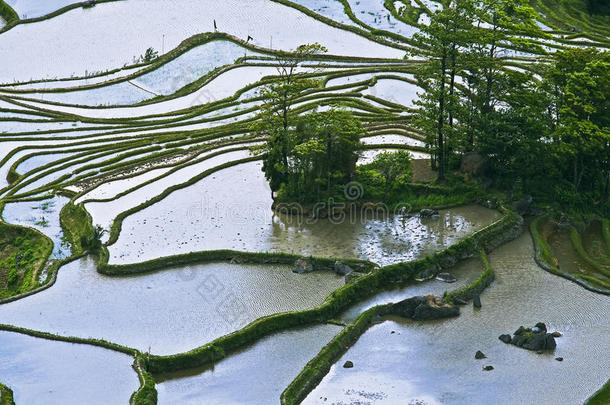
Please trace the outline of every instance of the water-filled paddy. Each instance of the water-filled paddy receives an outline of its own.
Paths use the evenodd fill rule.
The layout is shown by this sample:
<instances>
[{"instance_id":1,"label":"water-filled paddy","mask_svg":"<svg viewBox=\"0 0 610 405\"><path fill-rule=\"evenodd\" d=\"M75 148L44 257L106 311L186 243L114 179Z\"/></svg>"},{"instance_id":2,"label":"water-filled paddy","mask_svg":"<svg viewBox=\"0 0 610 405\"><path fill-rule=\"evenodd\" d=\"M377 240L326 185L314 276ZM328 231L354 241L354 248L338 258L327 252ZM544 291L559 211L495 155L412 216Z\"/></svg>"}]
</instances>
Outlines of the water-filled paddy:
<instances>
[{"instance_id":1,"label":"water-filled paddy","mask_svg":"<svg viewBox=\"0 0 610 405\"><path fill-rule=\"evenodd\" d=\"M380 404L408 403L413 400L429 403L488 403L490 398L500 403L581 403L607 380L610 358L606 355L610 349L610 341L606 338L610 332L610 304L607 297L590 292L575 284L543 271L534 263L531 236L526 232L516 240L493 251L488 257L497 274L496 281L482 295L483 308L477 311L469 305L461 308L460 317L441 321L425 322L405 321L395 318L369 329L361 338L332 368L330 372L304 403L311 404L320 403L320 397L328 398L328 403L345 403L375 399ZM513 332L521 325L529 326L541 321L552 331L558 330L564 335L556 340L558 345L554 353L539 354L502 343L498 338L500 334ZM488 359L474 360L476 350L484 351ZM354 362L354 369L344 369L340 366L348 359ZM493 364L494 371L482 371L482 365ZM555 356L563 356L564 362L554 361Z\"/></svg>"},{"instance_id":2,"label":"water-filled paddy","mask_svg":"<svg viewBox=\"0 0 610 405\"><path fill-rule=\"evenodd\" d=\"M243 251L276 251L328 257L363 258L382 265L413 259L450 245L499 218L499 212L478 206L457 207L441 211L439 218L422 218L415 216L390 215L386 217L347 216L341 220L318 219L311 220L290 215L273 215L270 190L257 161L228 168L210 175L193 186L176 191L161 201L124 219L118 241L109 247L111 263L129 263L192 251L224 249Z\"/></svg>"},{"instance_id":3,"label":"water-filled paddy","mask_svg":"<svg viewBox=\"0 0 610 405\"><path fill-rule=\"evenodd\" d=\"M292 272L290 267L274 265L243 265L220 263L194 265L130 277L107 277L96 272L94 262L89 259L81 259L60 268L56 285L42 292L15 302L0 306L0 323L9 324L71 336L100 338L157 354L167 354L187 351L240 328L260 317L274 313L311 308L320 305L332 291L344 284L343 278L325 270L301 275Z\"/></svg>"},{"instance_id":4,"label":"water-filled paddy","mask_svg":"<svg viewBox=\"0 0 610 405\"><path fill-rule=\"evenodd\" d=\"M10 332L0 331L0 373L3 383L9 385L14 392L15 402L19 404L45 405L52 404L112 404L128 403L131 394L137 390L140 384L136 372L132 369L133 357L94 346L47 340Z\"/></svg>"},{"instance_id":5,"label":"water-filled paddy","mask_svg":"<svg viewBox=\"0 0 610 405\"><path fill-rule=\"evenodd\" d=\"M280 394L297 375L309 360L317 354L319 350L341 330L341 326L331 325L319 325L300 329L290 330L265 337L253 345L243 349L211 367L175 373L157 378L157 388L159 395L159 404L233 404L272 404L279 403Z\"/></svg>"}]
</instances>

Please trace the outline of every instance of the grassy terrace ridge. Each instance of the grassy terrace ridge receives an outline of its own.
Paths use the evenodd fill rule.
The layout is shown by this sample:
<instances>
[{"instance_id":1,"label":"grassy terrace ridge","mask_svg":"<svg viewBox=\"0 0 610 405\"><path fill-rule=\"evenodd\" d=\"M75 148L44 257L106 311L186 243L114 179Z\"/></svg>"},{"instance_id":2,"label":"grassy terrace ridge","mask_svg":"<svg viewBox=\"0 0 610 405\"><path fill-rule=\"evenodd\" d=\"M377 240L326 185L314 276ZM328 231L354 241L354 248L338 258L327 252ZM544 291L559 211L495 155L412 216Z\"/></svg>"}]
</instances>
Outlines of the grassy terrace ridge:
<instances>
[{"instance_id":1,"label":"grassy terrace ridge","mask_svg":"<svg viewBox=\"0 0 610 405\"><path fill-rule=\"evenodd\" d=\"M0 17L4 19L7 23L7 26L19 22L19 17L17 13L3 0L0 0ZM0 32L2 32L2 30L6 27L2 27L1 29L0 27Z\"/></svg>"},{"instance_id":2,"label":"grassy terrace ridge","mask_svg":"<svg viewBox=\"0 0 610 405\"><path fill-rule=\"evenodd\" d=\"M602 388L601 388L589 398L587 400L584 405L606 405L610 403L610 378Z\"/></svg>"},{"instance_id":3,"label":"grassy terrace ridge","mask_svg":"<svg viewBox=\"0 0 610 405\"><path fill-rule=\"evenodd\" d=\"M13 392L10 388L5 385L1 383L0 384L0 405L15 405L15 404L13 397Z\"/></svg>"},{"instance_id":4,"label":"grassy terrace ridge","mask_svg":"<svg viewBox=\"0 0 610 405\"><path fill-rule=\"evenodd\" d=\"M375 306L361 313L355 321L344 328L311 360L307 364L299 374L281 394L280 401L282 405L292 405L301 403L329 372L332 365L353 346L372 324L375 319L390 314L394 302ZM484 269L480 276L468 285L444 295L448 303L453 299L459 298L465 301L471 300L474 296L482 293L493 281L495 273L488 260L484 250L480 250L480 256Z\"/></svg>"},{"instance_id":5,"label":"grassy terrace ridge","mask_svg":"<svg viewBox=\"0 0 610 405\"><path fill-rule=\"evenodd\" d=\"M389 287L410 281L420 272L432 266L443 266L449 256L459 261L471 256L480 249L492 249L515 235L515 230L521 230L522 219L511 211L503 209L505 214L501 219L453 245L427 257L413 261L384 266L336 290L330 294L321 306L311 309L300 311L280 313L259 318L240 330L219 338L205 345L185 353L166 356L151 355L146 362L146 367L153 375L163 373L198 367L218 360L246 345L254 342L264 336L290 328L315 323L326 322L351 305Z\"/></svg>"},{"instance_id":6,"label":"grassy terrace ridge","mask_svg":"<svg viewBox=\"0 0 610 405\"><path fill-rule=\"evenodd\" d=\"M544 223L549 220L550 216L546 215L537 218L530 223L530 231L532 235L535 249L535 259L538 265L550 273L560 276L576 283L593 292L606 295L610 295L610 286L605 285L603 280L600 280L592 276L585 275L575 276L570 273L565 272L561 270L554 264L556 261L553 256L551 249L541 232L541 228ZM600 285L606 288L599 288L594 285Z\"/></svg>"},{"instance_id":7,"label":"grassy terrace ridge","mask_svg":"<svg viewBox=\"0 0 610 405\"><path fill-rule=\"evenodd\" d=\"M0 221L0 299L4 299L27 292L39 286L38 277L45 265L53 249L53 243L47 236L32 228L14 225Z\"/></svg>"}]
</instances>

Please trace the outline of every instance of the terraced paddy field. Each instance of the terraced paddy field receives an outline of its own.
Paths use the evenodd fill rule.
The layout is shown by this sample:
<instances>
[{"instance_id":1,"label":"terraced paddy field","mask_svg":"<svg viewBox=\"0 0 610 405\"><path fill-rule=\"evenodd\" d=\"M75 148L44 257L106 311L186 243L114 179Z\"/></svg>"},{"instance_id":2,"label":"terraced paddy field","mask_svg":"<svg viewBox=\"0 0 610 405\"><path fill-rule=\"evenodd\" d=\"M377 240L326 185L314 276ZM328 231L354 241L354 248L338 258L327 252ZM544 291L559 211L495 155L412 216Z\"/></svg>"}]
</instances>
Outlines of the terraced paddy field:
<instances>
[{"instance_id":1,"label":"terraced paddy field","mask_svg":"<svg viewBox=\"0 0 610 405\"><path fill-rule=\"evenodd\" d=\"M582 403L609 379L610 326L608 288L610 226L604 217L577 228L551 227L544 217L531 225L534 242L513 208L431 185L429 138L413 124L414 109L423 90L414 75L423 62L413 38L446 3L415 0L261 0L201 1L135 0L84 2L0 0L0 358L0 404L62 404L291 404L296 403L379 404L504 403ZM369 211L338 221L276 212L258 148L269 139L252 129L263 120L261 90L278 80L279 61L300 45L316 42L328 50L300 61L294 71L319 82L291 102L296 115L339 107L361 120L364 130L357 167L368 164L384 152L408 152L413 159L415 200L402 202L388 212ZM551 52L572 47L610 48L608 19L589 16L571 2L536 1L540 52L525 52L502 43L502 69L535 72ZM462 316L446 321L408 321L382 312L393 303L429 293L468 300L485 289L481 310L462 307ZM565 361L500 344L497 335L542 320L562 334L556 351ZM497 369L487 374L473 355L482 349ZM299 259L311 263L313 271L300 274L292 271ZM336 270L336 261L358 270L346 278ZM429 275L448 271L458 279L450 284ZM451 204L434 204L435 191ZM435 216L420 212L420 208L435 208ZM347 359L354 362L354 368L341 367Z\"/></svg>"}]
</instances>

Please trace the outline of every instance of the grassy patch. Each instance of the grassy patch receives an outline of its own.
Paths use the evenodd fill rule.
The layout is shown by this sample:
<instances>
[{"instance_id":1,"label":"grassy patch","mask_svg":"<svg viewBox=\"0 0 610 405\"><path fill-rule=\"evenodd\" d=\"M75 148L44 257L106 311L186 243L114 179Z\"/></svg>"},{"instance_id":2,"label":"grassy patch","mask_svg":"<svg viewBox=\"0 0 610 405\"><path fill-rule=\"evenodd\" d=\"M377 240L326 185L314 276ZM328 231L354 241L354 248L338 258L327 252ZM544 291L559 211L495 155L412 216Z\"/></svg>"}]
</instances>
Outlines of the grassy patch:
<instances>
[{"instance_id":1,"label":"grassy patch","mask_svg":"<svg viewBox=\"0 0 610 405\"><path fill-rule=\"evenodd\" d=\"M70 243L73 255L82 253L85 249L82 242L90 239L94 233L94 228L92 224L92 219L82 204L75 205L71 202L64 206L60 213L60 223L65 236Z\"/></svg>"},{"instance_id":2,"label":"grassy patch","mask_svg":"<svg viewBox=\"0 0 610 405\"><path fill-rule=\"evenodd\" d=\"M0 383L0 405L15 405L14 399L13 398L13 394L12 390L8 387Z\"/></svg>"},{"instance_id":3,"label":"grassy patch","mask_svg":"<svg viewBox=\"0 0 610 405\"><path fill-rule=\"evenodd\" d=\"M45 264L53 249L53 244L51 240L41 233L33 229L0 222L0 298L6 298L26 292L39 286L37 279L39 273Z\"/></svg>"},{"instance_id":4,"label":"grassy patch","mask_svg":"<svg viewBox=\"0 0 610 405\"><path fill-rule=\"evenodd\" d=\"M586 401L584 405L606 405L610 403L610 380L608 380L605 385Z\"/></svg>"}]
</instances>

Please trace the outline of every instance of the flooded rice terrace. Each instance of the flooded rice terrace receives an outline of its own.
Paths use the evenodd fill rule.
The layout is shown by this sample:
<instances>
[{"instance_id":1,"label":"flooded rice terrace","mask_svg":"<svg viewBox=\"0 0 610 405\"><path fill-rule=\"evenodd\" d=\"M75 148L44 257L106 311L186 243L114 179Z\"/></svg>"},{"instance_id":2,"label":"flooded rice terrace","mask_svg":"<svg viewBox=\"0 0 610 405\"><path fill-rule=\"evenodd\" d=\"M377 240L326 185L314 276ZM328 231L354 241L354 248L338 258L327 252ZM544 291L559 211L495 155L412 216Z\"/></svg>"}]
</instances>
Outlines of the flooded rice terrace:
<instances>
[{"instance_id":1,"label":"flooded rice terrace","mask_svg":"<svg viewBox=\"0 0 610 405\"><path fill-rule=\"evenodd\" d=\"M292 100L295 115L341 107L362 121L364 131L355 168L367 165L384 152L405 151L429 170L430 151L426 136L412 126L413 110L422 91L415 76L420 61L410 51L413 38L443 4L434 1L332 0L196 0L54 1L4 0L0 5L0 287L8 298L0 301L0 404L5 405L3 385L12 390L15 404L257 404L298 403L286 389L305 375L309 379L298 395L306 404L582 404L610 378L610 304L608 297L546 272L535 263L531 236L525 228L518 238L495 248L483 242L496 279L481 295L482 309L462 305L460 316L448 320L416 321L390 315L376 320L363 333L324 360L330 371L311 362L352 329L362 313L376 306L430 293L437 295L474 286L487 268L476 250L431 270L451 273L456 282L416 275L399 283L388 283L386 270L400 272L401 264L425 258L502 226L510 215L484 200L466 198L459 204L436 202L456 199L461 191L428 184L411 184L406 200L386 207L358 200L358 208L336 217L296 215L272 208L274 202L259 150L269 138L255 130L262 120L265 87L278 81L278 65L300 45L318 43L328 52L298 61L293 71L315 80L315 86ZM553 353L538 354L499 342L498 335L538 322L562 333ZM565 271L603 277L573 248L568 231L552 233L548 243ZM610 258L603 221L593 222L581 233L584 251L607 268ZM513 56L504 57L505 68L527 70L539 55ZM351 203L368 192L355 182L356 198L345 190L344 198ZM574 40L552 31L560 46ZM312 264L311 271L297 273L299 261ZM426 198L433 211L421 212L421 200ZM475 351L482 350L488 358L475 361ZM345 265L358 270L345 277ZM359 260L369 262L371 269L358 266ZM354 368L341 367L349 359ZM494 371L481 371L489 363Z\"/></svg>"}]
</instances>

